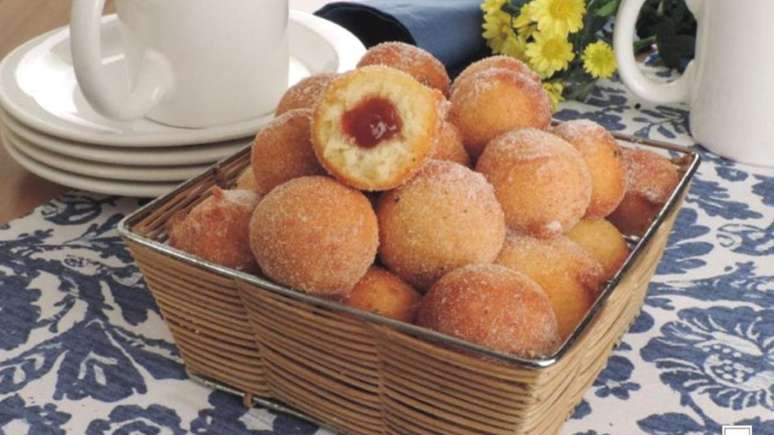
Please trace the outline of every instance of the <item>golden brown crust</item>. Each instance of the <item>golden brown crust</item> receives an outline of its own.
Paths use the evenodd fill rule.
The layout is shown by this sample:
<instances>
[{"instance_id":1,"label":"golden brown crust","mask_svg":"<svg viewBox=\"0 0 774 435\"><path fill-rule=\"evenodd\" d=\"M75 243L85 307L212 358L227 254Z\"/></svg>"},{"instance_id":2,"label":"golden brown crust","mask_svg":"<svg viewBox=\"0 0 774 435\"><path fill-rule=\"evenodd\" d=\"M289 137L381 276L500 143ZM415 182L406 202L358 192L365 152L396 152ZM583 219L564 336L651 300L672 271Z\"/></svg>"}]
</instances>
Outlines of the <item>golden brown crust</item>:
<instances>
[{"instance_id":1,"label":"golden brown crust","mask_svg":"<svg viewBox=\"0 0 774 435\"><path fill-rule=\"evenodd\" d=\"M600 262L604 270L603 280L608 280L614 276L626 260L630 252L627 244L622 234L609 221L602 219L593 220L591 219L583 219L573 228L567 233L567 237L572 240L585 249L595 258Z\"/></svg>"},{"instance_id":2,"label":"golden brown crust","mask_svg":"<svg viewBox=\"0 0 774 435\"><path fill-rule=\"evenodd\" d=\"M376 217L367 198L361 193L345 186L328 177L313 176L297 178L279 186L266 195L256 208L251 220L249 237L251 249L262 271L274 281L305 292L325 296L346 296L367 271L374 260L378 244L378 230Z\"/></svg>"},{"instance_id":3,"label":"golden brown crust","mask_svg":"<svg viewBox=\"0 0 774 435\"><path fill-rule=\"evenodd\" d=\"M476 170L485 175L494 188L505 213L507 223L510 228L539 237L552 237L571 229L584 215L591 199L591 177L581 154L563 139L541 130L523 129L504 134L491 142L477 162Z\"/></svg>"},{"instance_id":4,"label":"golden brown crust","mask_svg":"<svg viewBox=\"0 0 774 435\"><path fill-rule=\"evenodd\" d=\"M311 111L307 109L299 109L290 111L276 118L267 124L256 136L253 143L251 154L251 165L255 182L255 191L265 195L275 187L297 177L324 174L324 171L317 160L310 141Z\"/></svg>"},{"instance_id":5,"label":"golden brown crust","mask_svg":"<svg viewBox=\"0 0 774 435\"><path fill-rule=\"evenodd\" d=\"M650 151L623 148L622 153L626 175L627 190L623 200L615 211L609 216L609 220L624 234L641 235L645 232L654 218L671 195L679 182L680 176L678 167L666 158Z\"/></svg>"},{"instance_id":6,"label":"golden brown crust","mask_svg":"<svg viewBox=\"0 0 774 435\"><path fill-rule=\"evenodd\" d=\"M448 96L450 80L444 65L430 53L425 50L415 46L400 42L385 42L372 47L364 55L357 66L361 67L371 65L383 65L400 70L412 76L424 85L438 90Z\"/></svg>"},{"instance_id":7,"label":"golden brown crust","mask_svg":"<svg viewBox=\"0 0 774 435\"><path fill-rule=\"evenodd\" d=\"M321 73L305 78L287 90L280 101L276 110L276 116L279 116L291 110L300 109L308 109L312 110L316 107L330 82L339 75L335 73Z\"/></svg>"},{"instance_id":8,"label":"golden brown crust","mask_svg":"<svg viewBox=\"0 0 774 435\"><path fill-rule=\"evenodd\" d=\"M489 141L502 134L515 129L532 127L545 130L549 125L552 115L550 99L541 85L523 74L502 68L492 68L478 72L459 84L451 98L451 108L448 119L459 129L467 150L471 157L476 158L481 154Z\"/></svg>"},{"instance_id":9,"label":"golden brown crust","mask_svg":"<svg viewBox=\"0 0 774 435\"><path fill-rule=\"evenodd\" d=\"M620 149L615 139L605 128L594 122L585 120L576 120L562 123L552 128L552 133L564 139L575 147L582 155L589 169L592 182L592 190L591 201L585 217L592 219L599 219L605 217L614 211L623 199L626 189L626 181L624 165Z\"/></svg>"},{"instance_id":10,"label":"golden brown crust","mask_svg":"<svg viewBox=\"0 0 774 435\"><path fill-rule=\"evenodd\" d=\"M460 73L454 81L451 87L450 93L453 94L460 83L464 82L480 72L491 69L498 68L510 70L524 75L528 78L540 84L541 82L539 75L532 70L527 64L513 57L502 55L498 55L485 58L473 63Z\"/></svg>"},{"instance_id":11,"label":"golden brown crust","mask_svg":"<svg viewBox=\"0 0 774 435\"><path fill-rule=\"evenodd\" d=\"M431 160L416 176L402 187L386 193L379 201L378 212L381 239L380 258L389 269L421 291L426 289L447 272L470 263L491 263L501 248L505 235L505 225L503 213L491 186L482 175L453 162Z\"/></svg>"},{"instance_id":12,"label":"golden brown crust","mask_svg":"<svg viewBox=\"0 0 774 435\"><path fill-rule=\"evenodd\" d=\"M491 265L471 265L457 269L447 274L434 285L422 301L418 315L417 324L457 337L503 352L529 358L549 355L555 351L559 343L556 318L546 295L536 283L525 275L502 266Z\"/></svg>"},{"instance_id":13,"label":"golden brown crust","mask_svg":"<svg viewBox=\"0 0 774 435\"><path fill-rule=\"evenodd\" d=\"M315 154L328 173L343 183L358 189L370 191L382 191L392 189L402 184L413 176L429 158L434 146L434 137L442 120L439 111L442 95L422 85L406 73L389 67L373 65L360 68L337 78L330 84L314 114L311 137ZM342 126L342 117L360 104L374 98L388 100L393 106L402 124L399 134L370 148L359 147L356 141Z\"/></svg>"},{"instance_id":14,"label":"golden brown crust","mask_svg":"<svg viewBox=\"0 0 774 435\"><path fill-rule=\"evenodd\" d=\"M452 161L468 167L470 166L470 159L465 148L460 134L457 128L449 122L444 121L436 137L435 144L435 149L431 157L431 159Z\"/></svg>"},{"instance_id":15,"label":"golden brown crust","mask_svg":"<svg viewBox=\"0 0 774 435\"><path fill-rule=\"evenodd\" d=\"M241 173L237 178L234 185L233 189L243 190L247 190L257 192L257 187L254 175L253 174L252 167L248 165Z\"/></svg>"},{"instance_id":16,"label":"golden brown crust","mask_svg":"<svg viewBox=\"0 0 774 435\"><path fill-rule=\"evenodd\" d=\"M344 301L346 305L398 320L411 323L413 321L421 299L421 295L409 285L395 275L377 266L372 266L366 274L355 286L348 298Z\"/></svg>"},{"instance_id":17,"label":"golden brown crust","mask_svg":"<svg viewBox=\"0 0 774 435\"><path fill-rule=\"evenodd\" d=\"M550 239L540 239L510 231L502 250L498 256L496 263L525 274L537 282L547 294L556 315L560 337L564 339L576 328L594 301L601 287L603 270L601 265L584 249L566 237L561 235Z\"/></svg>"},{"instance_id":18,"label":"golden brown crust","mask_svg":"<svg viewBox=\"0 0 774 435\"><path fill-rule=\"evenodd\" d=\"M217 187L213 190L212 195L193 208L188 213L180 212L174 215L168 223L169 244L174 247L220 265L240 270L253 271L255 262L250 250L247 236L250 217L260 198L254 191L234 190L225 191Z\"/></svg>"}]
</instances>

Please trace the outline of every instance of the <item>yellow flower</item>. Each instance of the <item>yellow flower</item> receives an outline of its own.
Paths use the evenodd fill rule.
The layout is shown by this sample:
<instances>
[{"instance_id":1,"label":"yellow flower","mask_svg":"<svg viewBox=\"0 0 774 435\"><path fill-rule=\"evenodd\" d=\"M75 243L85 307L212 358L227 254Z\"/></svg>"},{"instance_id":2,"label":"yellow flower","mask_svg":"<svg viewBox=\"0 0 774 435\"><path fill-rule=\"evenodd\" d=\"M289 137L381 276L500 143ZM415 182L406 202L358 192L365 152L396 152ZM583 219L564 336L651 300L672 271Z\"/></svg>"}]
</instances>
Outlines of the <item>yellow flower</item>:
<instances>
[{"instance_id":1,"label":"yellow flower","mask_svg":"<svg viewBox=\"0 0 774 435\"><path fill-rule=\"evenodd\" d=\"M490 13L485 14L483 26L484 31L482 36L486 39L489 46L495 53L502 53L503 47L507 41L516 39L515 33L511 25L512 17L508 14L502 11L495 11Z\"/></svg>"},{"instance_id":2,"label":"yellow flower","mask_svg":"<svg viewBox=\"0 0 774 435\"><path fill-rule=\"evenodd\" d=\"M538 29L542 32L550 32L561 36L565 36L569 33L578 32L583 26L583 17L585 13L585 0L534 0L531 7L531 13L534 19L538 24Z\"/></svg>"},{"instance_id":3,"label":"yellow flower","mask_svg":"<svg viewBox=\"0 0 774 435\"><path fill-rule=\"evenodd\" d=\"M549 96L551 101L553 111L556 111L558 104L564 100L562 95L564 88L563 84L558 81L554 81L550 82L546 81L543 83L543 87L546 92Z\"/></svg>"},{"instance_id":4,"label":"yellow flower","mask_svg":"<svg viewBox=\"0 0 774 435\"><path fill-rule=\"evenodd\" d=\"M485 0L481 5L481 10L486 14L497 11L500 11L507 0Z\"/></svg>"},{"instance_id":5,"label":"yellow flower","mask_svg":"<svg viewBox=\"0 0 774 435\"><path fill-rule=\"evenodd\" d=\"M585 71L595 78L610 78L617 69L617 65L614 53L612 47L608 44L602 41L598 41L588 45L585 49L582 55L583 65Z\"/></svg>"},{"instance_id":6,"label":"yellow flower","mask_svg":"<svg viewBox=\"0 0 774 435\"><path fill-rule=\"evenodd\" d=\"M533 21L534 21L531 7L532 3L526 3L521 7L519 15L514 19L513 26L516 28L521 28L529 25Z\"/></svg>"},{"instance_id":7,"label":"yellow flower","mask_svg":"<svg viewBox=\"0 0 774 435\"><path fill-rule=\"evenodd\" d=\"M574 58L573 46L565 37L554 34L546 34L542 32L538 32L533 35L534 42L527 44L526 51L530 66L542 77L546 78L551 76L558 71L564 70Z\"/></svg>"}]
</instances>

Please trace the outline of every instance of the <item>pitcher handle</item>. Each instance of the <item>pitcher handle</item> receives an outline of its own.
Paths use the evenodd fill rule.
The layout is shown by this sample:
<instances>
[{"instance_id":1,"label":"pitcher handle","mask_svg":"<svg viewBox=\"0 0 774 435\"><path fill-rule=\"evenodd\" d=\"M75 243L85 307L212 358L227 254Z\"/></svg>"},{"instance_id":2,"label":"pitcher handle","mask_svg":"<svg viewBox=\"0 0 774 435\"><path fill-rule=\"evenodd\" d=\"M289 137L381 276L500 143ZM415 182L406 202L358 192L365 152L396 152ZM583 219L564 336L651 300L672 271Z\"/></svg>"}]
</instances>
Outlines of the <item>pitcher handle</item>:
<instances>
[{"instance_id":1,"label":"pitcher handle","mask_svg":"<svg viewBox=\"0 0 774 435\"><path fill-rule=\"evenodd\" d=\"M623 0L619 8L615 22L614 37L614 49L618 65L620 77L626 86L636 95L643 99L659 104L666 104L688 102L690 95L690 85L693 81L695 72L693 61L690 62L681 76L675 80L668 83L659 83L649 79L642 73L636 61L633 47L637 20L640 9L646 0ZM701 0L687 0L689 7L695 16L699 16L698 11Z\"/></svg>"}]
</instances>

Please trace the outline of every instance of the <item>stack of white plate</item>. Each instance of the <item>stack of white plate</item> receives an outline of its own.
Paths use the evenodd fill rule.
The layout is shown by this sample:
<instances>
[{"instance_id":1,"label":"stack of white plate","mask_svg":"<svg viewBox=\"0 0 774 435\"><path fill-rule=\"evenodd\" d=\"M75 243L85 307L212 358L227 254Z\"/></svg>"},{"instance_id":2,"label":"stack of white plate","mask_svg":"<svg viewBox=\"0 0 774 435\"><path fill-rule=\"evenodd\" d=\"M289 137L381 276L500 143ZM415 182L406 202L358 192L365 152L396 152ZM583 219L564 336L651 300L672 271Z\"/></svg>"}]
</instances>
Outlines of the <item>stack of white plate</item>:
<instances>
[{"instance_id":1,"label":"stack of white plate","mask_svg":"<svg viewBox=\"0 0 774 435\"><path fill-rule=\"evenodd\" d=\"M0 133L8 154L28 170L44 178L74 188L109 194L146 197L157 196L169 191L182 181L202 172L213 163L249 145L254 135L274 114L269 113L262 117L232 124L200 129L175 128L146 119L130 122L118 122L104 118L92 110L78 88L70 54L69 30L63 27L29 41L12 52L0 64ZM294 83L311 74L346 71L354 68L365 49L358 39L344 28L323 19L298 11L291 11L289 29L291 59L289 83ZM107 70L119 83L125 83L125 63L117 19L113 16L104 17L102 25L103 62Z\"/></svg>"}]
</instances>

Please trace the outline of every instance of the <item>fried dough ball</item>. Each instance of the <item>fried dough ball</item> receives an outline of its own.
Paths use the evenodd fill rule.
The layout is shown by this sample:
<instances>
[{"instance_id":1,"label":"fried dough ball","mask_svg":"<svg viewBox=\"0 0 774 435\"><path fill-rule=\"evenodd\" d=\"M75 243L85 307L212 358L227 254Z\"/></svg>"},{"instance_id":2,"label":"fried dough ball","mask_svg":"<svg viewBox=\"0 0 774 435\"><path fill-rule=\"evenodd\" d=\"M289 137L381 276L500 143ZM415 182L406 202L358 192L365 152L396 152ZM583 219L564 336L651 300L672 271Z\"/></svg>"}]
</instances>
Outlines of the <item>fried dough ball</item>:
<instances>
[{"instance_id":1,"label":"fried dough ball","mask_svg":"<svg viewBox=\"0 0 774 435\"><path fill-rule=\"evenodd\" d=\"M536 283L525 275L502 266L487 264L477 264L459 268L443 276L431 289L422 301L418 314L418 324L498 351L528 358L550 355L558 346L559 340L556 318L546 295Z\"/></svg>"},{"instance_id":2,"label":"fried dough ball","mask_svg":"<svg viewBox=\"0 0 774 435\"><path fill-rule=\"evenodd\" d=\"M549 127L552 115L551 101L541 84L525 74L502 68L491 68L479 72L460 82L451 97L451 109L448 118L460 131L466 148L471 157L476 158L481 154L489 141L502 134L515 129L531 127L542 129Z\"/></svg>"},{"instance_id":3,"label":"fried dough ball","mask_svg":"<svg viewBox=\"0 0 774 435\"><path fill-rule=\"evenodd\" d=\"M254 175L253 174L252 167L248 165L237 178L235 182L234 189L252 191L257 192L257 187Z\"/></svg>"},{"instance_id":4,"label":"fried dough ball","mask_svg":"<svg viewBox=\"0 0 774 435\"><path fill-rule=\"evenodd\" d=\"M608 280L613 277L623 264L629 255L630 250L622 234L609 221L602 219L583 219L573 228L566 235L566 236L588 251L601 265L604 271L603 279Z\"/></svg>"},{"instance_id":5,"label":"fried dough ball","mask_svg":"<svg viewBox=\"0 0 774 435\"><path fill-rule=\"evenodd\" d=\"M272 190L257 206L250 222L250 246L258 264L265 275L277 282L308 293L324 296L346 296L358 281L363 277L374 260L378 244L378 230L376 217L369 201L362 193L347 187L327 177L312 176L294 179Z\"/></svg>"},{"instance_id":6,"label":"fried dough ball","mask_svg":"<svg viewBox=\"0 0 774 435\"><path fill-rule=\"evenodd\" d=\"M388 67L375 65L361 68L339 77L332 82L315 112L312 130L312 140L317 157L328 172L345 184L362 190L379 191L392 189L407 181L425 162L433 151L435 135L442 121L439 112L441 95L422 85L406 73Z\"/></svg>"},{"instance_id":7,"label":"fried dough ball","mask_svg":"<svg viewBox=\"0 0 774 435\"><path fill-rule=\"evenodd\" d=\"M457 76L451 87L451 93L453 94L460 83L481 72L486 70L498 68L511 70L515 72L523 74L538 83L541 82L539 75L535 72L525 63L513 57L502 55L498 55L485 58L471 64Z\"/></svg>"},{"instance_id":8,"label":"fried dough ball","mask_svg":"<svg viewBox=\"0 0 774 435\"><path fill-rule=\"evenodd\" d=\"M470 166L470 159L462 142L461 136L457 128L449 122L443 122L435 141L435 150L430 158L438 160L446 160L455 162L465 166Z\"/></svg>"},{"instance_id":9,"label":"fried dough ball","mask_svg":"<svg viewBox=\"0 0 774 435\"><path fill-rule=\"evenodd\" d=\"M252 146L251 163L257 193L266 194L277 186L297 177L324 174L324 170L317 161L309 138L312 112L307 109L299 109L290 111L276 118L267 124L256 136Z\"/></svg>"},{"instance_id":10,"label":"fried dough ball","mask_svg":"<svg viewBox=\"0 0 774 435\"><path fill-rule=\"evenodd\" d=\"M614 211L623 199L626 187L624 166L620 149L614 137L603 127L593 121L583 120L576 120L562 123L552 129L552 132L572 144L582 155L590 171L592 183L592 190L591 201L585 217L592 219L601 219Z\"/></svg>"},{"instance_id":11,"label":"fried dough ball","mask_svg":"<svg viewBox=\"0 0 774 435\"><path fill-rule=\"evenodd\" d=\"M383 316L406 322L413 322L421 298L421 294L395 275L377 266L372 266L363 278L357 283L349 296L344 303L349 306L372 312Z\"/></svg>"},{"instance_id":12,"label":"fried dough ball","mask_svg":"<svg viewBox=\"0 0 774 435\"><path fill-rule=\"evenodd\" d=\"M594 301L600 289L602 273L602 266L585 250L566 237L561 235L551 239L540 239L510 231L502 250L497 259L496 263L525 274L539 284L548 296L557 318L559 334L562 339L566 338L578 325Z\"/></svg>"},{"instance_id":13,"label":"fried dough ball","mask_svg":"<svg viewBox=\"0 0 774 435\"><path fill-rule=\"evenodd\" d=\"M524 129L506 133L492 141L478 160L476 170L484 174L493 186L505 213L508 227L539 237L552 237L569 230L583 217L590 202L591 194L591 177L581 154L564 140L544 131L533 129Z\"/></svg>"},{"instance_id":14,"label":"fried dough ball","mask_svg":"<svg viewBox=\"0 0 774 435\"><path fill-rule=\"evenodd\" d=\"M280 101L276 110L276 116L279 116L291 110L298 109L314 109L319 102L325 90L332 80L338 76L338 74L332 73L321 73L305 78L289 88L285 93Z\"/></svg>"},{"instance_id":15,"label":"fried dough ball","mask_svg":"<svg viewBox=\"0 0 774 435\"><path fill-rule=\"evenodd\" d=\"M371 47L356 66L361 67L371 65L382 65L402 71L410 75L424 85L438 90L448 96L450 80L444 65L430 53L419 47L401 42L386 42Z\"/></svg>"},{"instance_id":16,"label":"fried dough ball","mask_svg":"<svg viewBox=\"0 0 774 435\"><path fill-rule=\"evenodd\" d=\"M387 193L380 199L377 212L380 229L380 258L385 266L419 290L425 290L446 273L456 268L473 263L491 263L496 257L502 245L506 230L502 209L495 196L493 188L482 175L456 163L446 161L430 160L415 177L403 186Z\"/></svg>"},{"instance_id":17,"label":"fried dough ball","mask_svg":"<svg viewBox=\"0 0 774 435\"><path fill-rule=\"evenodd\" d=\"M622 154L625 167L627 189L623 200L618 207L608 218L622 233L630 235L643 235L654 218L669 198L679 182L680 176L678 167L665 157L649 151L623 148Z\"/></svg>"},{"instance_id":18,"label":"fried dough ball","mask_svg":"<svg viewBox=\"0 0 774 435\"><path fill-rule=\"evenodd\" d=\"M174 215L168 223L169 244L173 247L197 256L216 264L239 270L250 271L255 270L255 262L248 243L248 229L251 216L260 199L256 192L245 190L223 190L217 187L212 190L212 195L191 209L189 213L181 212Z\"/></svg>"}]
</instances>

